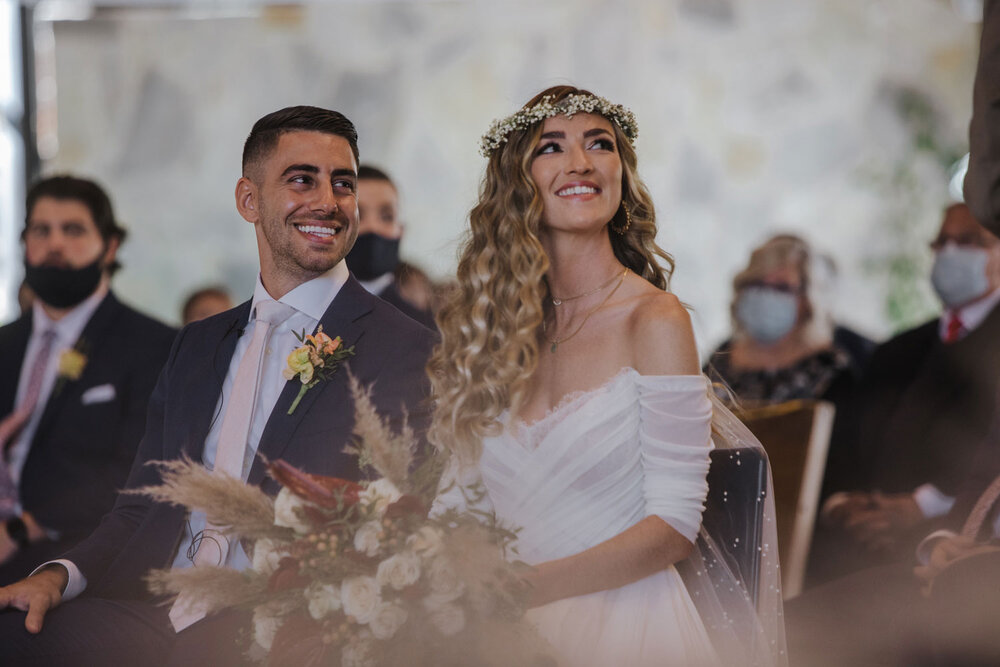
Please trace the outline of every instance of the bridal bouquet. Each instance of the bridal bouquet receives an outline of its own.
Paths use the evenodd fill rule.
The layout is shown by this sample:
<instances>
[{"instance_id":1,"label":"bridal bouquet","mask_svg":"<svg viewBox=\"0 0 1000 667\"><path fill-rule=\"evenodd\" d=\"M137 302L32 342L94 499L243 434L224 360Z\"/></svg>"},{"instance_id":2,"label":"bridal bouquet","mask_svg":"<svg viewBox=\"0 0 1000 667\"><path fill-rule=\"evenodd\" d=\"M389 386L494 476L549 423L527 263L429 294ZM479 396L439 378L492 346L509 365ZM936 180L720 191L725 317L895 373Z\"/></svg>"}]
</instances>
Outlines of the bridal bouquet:
<instances>
[{"instance_id":1,"label":"bridal bouquet","mask_svg":"<svg viewBox=\"0 0 1000 667\"><path fill-rule=\"evenodd\" d=\"M210 611L233 607L252 611L252 625L246 633L250 656L269 665L368 667L404 665L519 665L548 664L544 643L523 619L525 588L509 560L515 533L497 522L494 516L471 509L450 509L429 517L441 467L434 456L414 467L415 438L406 424L398 435L377 415L369 396L352 378L356 415L356 447L350 448L363 468L378 474L378 478L360 483L305 473L280 460L269 464L271 474L283 487L275 499L233 478L217 476L190 460L163 462L163 485L141 490L157 499L205 512L213 525L227 526L229 538L240 538L253 564L243 572L225 568L201 567L155 571L148 577L152 592L197 600ZM470 488L468 494L482 493L482 489Z\"/></svg>"}]
</instances>

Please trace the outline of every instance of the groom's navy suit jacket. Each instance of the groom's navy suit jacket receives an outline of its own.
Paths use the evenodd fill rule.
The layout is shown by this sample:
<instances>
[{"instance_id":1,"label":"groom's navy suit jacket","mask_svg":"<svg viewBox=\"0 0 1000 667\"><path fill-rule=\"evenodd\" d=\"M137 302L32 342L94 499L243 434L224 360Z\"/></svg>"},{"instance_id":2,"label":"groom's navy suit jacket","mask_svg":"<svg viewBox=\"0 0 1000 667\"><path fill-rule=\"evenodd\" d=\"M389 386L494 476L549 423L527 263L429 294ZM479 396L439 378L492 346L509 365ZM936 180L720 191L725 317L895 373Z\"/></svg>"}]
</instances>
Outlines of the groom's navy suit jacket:
<instances>
[{"instance_id":1,"label":"groom's navy suit jacket","mask_svg":"<svg viewBox=\"0 0 1000 667\"><path fill-rule=\"evenodd\" d=\"M249 316L250 301L234 309L186 327L179 334L150 400L146 430L127 483L128 490L160 482L157 467L148 465L150 461L178 459L182 454L201 461L205 440L213 420L222 418L215 410L236 344ZM373 402L380 413L400 423L404 411L420 434L429 415L428 386L424 367L435 339L433 334L365 290L351 276L320 320L324 332L355 348L355 355L344 364L361 383L373 387ZM121 493L113 509L89 537L63 556L77 565L87 579L87 594L105 598L148 599L143 577L152 568L168 567L175 555L185 522L185 509L157 502L139 494ZM360 475L355 459L342 452L352 436L354 412L346 369L342 368L307 392L292 415L286 414L301 386L297 379L287 382L265 426L248 481L273 494L279 487L269 478L261 458L284 460L309 472L355 479Z\"/></svg>"},{"instance_id":2,"label":"groom's navy suit jacket","mask_svg":"<svg viewBox=\"0 0 1000 667\"><path fill-rule=\"evenodd\" d=\"M81 539L91 532L115 501L117 493L126 480L145 427L146 406L177 331L122 304L112 293L108 293L87 322L77 344L88 359L81 376L54 389L45 405L21 475L19 489L21 505L45 527L59 531L65 539ZM13 410L21 370L32 329L31 313L0 329L0 420Z\"/></svg>"}]
</instances>

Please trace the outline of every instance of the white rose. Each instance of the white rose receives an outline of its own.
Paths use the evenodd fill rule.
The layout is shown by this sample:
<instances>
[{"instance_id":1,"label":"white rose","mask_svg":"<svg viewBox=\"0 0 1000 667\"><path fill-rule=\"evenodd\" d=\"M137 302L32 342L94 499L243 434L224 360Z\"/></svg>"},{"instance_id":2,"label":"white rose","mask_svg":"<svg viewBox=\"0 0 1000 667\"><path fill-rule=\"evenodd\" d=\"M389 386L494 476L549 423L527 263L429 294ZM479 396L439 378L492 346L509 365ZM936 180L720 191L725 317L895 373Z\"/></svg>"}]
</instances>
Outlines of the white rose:
<instances>
[{"instance_id":1,"label":"white rose","mask_svg":"<svg viewBox=\"0 0 1000 667\"><path fill-rule=\"evenodd\" d=\"M449 603L440 606L430 613L430 619L433 625L445 636L452 636L463 630L465 623L465 615L463 610L460 606Z\"/></svg>"},{"instance_id":2,"label":"white rose","mask_svg":"<svg viewBox=\"0 0 1000 667\"><path fill-rule=\"evenodd\" d=\"M460 597L465 591L465 585L457 576L451 564L446 558L438 557L430 565L429 572L431 589L435 597L448 601L454 600Z\"/></svg>"},{"instance_id":3,"label":"white rose","mask_svg":"<svg viewBox=\"0 0 1000 667\"><path fill-rule=\"evenodd\" d=\"M258 610L255 610L253 616L254 638L256 642L266 650L270 650L275 636L281 624L280 618L265 614Z\"/></svg>"},{"instance_id":4,"label":"white rose","mask_svg":"<svg viewBox=\"0 0 1000 667\"><path fill-rule=\"evenodd\" d=\"M380 547L380 535L383 529L380 523L376 521L371 521L362 525L355 534L353 543L356 550L368 556L376 556Z\"/></svg>"},{"instance_id":5,"label":"white rose","mask_svg":"<svg viewBox=\"0 0 1000 667\"><path fill-rule=\"evenodd\" d=\"M407 537L406 546L410 548L422 556L430 558L439 554L443 547L443 535L441 531L434 527L425 525L416 532Z\"/></svg>"},{"instance_id":6,"label":"white rose","mask_svg":"<svg viewBox=\"0 0 1000 667\"><path fill-rule=\"evenodd\" d=\"M392 638L399 629L406 622L408 614L404 608L396 604L388 603L381 603L377 609L369 625L373 635L376 639L385 640Z\"/></svg>"},{"instance_id":7,"label":"white rose","mask_svg":"<svg viewBox=\"0 0 1000 667\"><path fill-rule=\"evenodd\" d=\"M360 501L365 505L373 506L376 513L380 516L384 513L389 504L396 502L403 494L388 479L382 478L368 484L366 488L360 493Z\"/></svg>"},{"instance_id":8,"label":"white rose","mask_svg":"<svg viewBox=\"0 0 1000 667\"><path fill-rule=\"evenodd\" d=\"M310 525L302 520L299 510L307 505L306 501L296 495L286 487L282 487L274 502L274 525L291 528L299 535L308 533L312 529Z\"/></svg>"},{"instance_id":9,"label":"white rose","mask_svg":"<svg viewBox=\"0 0 1000 667\"><path fill-rule=\"evenodd\" d=\"M380 594L381 590L377 582L374 578L366 576L359 576L346 579L341 583L340 598L345 615L352 616L359 624L366 624L371 621L381 600Z\"/></svg>"},{"instance_id":10,"label":"white rose","mask_svg":"<svg viewBox=\"0 0 1000 667\"><path fill-rule=\"evenodd\" d=\"M420 558L415 553L408 551L403 551L388 558L379 564L376 575L376 579L381 586L390 586L397 590L401 590L416 583L420 576Z\"/></svg>"},{"instance_id":11,"label":"white rose","mask_svg":"<svg viewBox=\"0 0 1000 667\"><path fill-rule=\"evenodd\" d=\"M254 544L252 566L253 570L263 575L269 575L277 569L281 560L285 555L284 551L278 549L278 543L268 538L260 538Z\"/></svg>"},{"instance_id":12,"label":"white rose","mask_svg":"<svg viewBox=\"0 0 1000 667\"><path fill-rule=\"evenodd\" d=\"M371 641L355 641L344 646L341 652L341 667L374 667L376 663L373 647Z\"/></svg>"},{"instance_id":13,"label":"white rose","mask_svg":"<svg viewBox=\"0 0 1000 667\"><path fill-rule=\"evenodd\" d=\"M317 582L311 582L305 590L304 594L308 601L308 610L311 617L315 620L320 620L332 612L340 609L341 605L340 588L336 586Z\"/></svg>"}]
</instances>

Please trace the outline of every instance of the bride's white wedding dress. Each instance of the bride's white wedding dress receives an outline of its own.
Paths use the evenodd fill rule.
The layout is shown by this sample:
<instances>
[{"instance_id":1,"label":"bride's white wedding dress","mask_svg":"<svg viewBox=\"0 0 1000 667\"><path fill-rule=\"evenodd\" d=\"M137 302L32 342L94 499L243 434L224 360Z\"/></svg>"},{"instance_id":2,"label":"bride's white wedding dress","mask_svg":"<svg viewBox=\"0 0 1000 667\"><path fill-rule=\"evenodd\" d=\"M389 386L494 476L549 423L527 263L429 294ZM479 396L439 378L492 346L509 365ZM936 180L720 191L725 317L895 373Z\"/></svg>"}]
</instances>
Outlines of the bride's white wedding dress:
<instances>
[{"instance_id":1,"label":"bride's white wedding dress","mask_svg":"<svg viewBox=\"0 0 1000 667\"><path fill-rule=\"evenodd\" d=\"M517 559L535 564L576 554L610 539L648 516L659 516L693 543L699 534L712 441L713 409L705 376L644 376L627 367L597 388L568 396L543 419L528 425L504 415L506 427L500 435L484 439L482 454L477 470L447 473L445 485L450 487L435 504L441 508L463 503L460 486L480 482L486 487L489 507L503 524L518 528ZM713 589L734 590L734 579L718 578L719 566L709 572L700 564L720 561L714 552L704 556L698 551L693 568L700 586L692 591L714 616L703 623L690 592L674 566L620 588L560 600L528 611L528 617L553 648L560 667L704 665L730 662L736 647L742 665L782 663L770 658L779 651L753 618L751 632L729 631L737 625L728 616L741 605L755 614L742 592L726 597ZM717 639L720 627L732 637L743 633L720 651L728 657L720 659L705 626L711 626Z\"/></svg>"}]
</instances>

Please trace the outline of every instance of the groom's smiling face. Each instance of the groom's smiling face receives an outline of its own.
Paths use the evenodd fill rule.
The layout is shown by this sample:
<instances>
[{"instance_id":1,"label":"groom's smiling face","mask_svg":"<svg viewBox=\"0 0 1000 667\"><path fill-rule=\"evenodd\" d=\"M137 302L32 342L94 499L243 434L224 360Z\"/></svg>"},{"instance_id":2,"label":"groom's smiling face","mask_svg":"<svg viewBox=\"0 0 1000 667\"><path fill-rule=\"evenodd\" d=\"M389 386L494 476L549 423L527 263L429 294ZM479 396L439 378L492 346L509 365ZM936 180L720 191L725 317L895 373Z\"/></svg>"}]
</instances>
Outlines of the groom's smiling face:
<instances>
[{"instance_id":1,"label":"groom's smiling face","mask_svg":"<svg viewBox=\"0 0 1000 667\"><path fill-rule=\"evenodd\" d=\"M358 232L357 165L350 144L341 136L311 131L290 131L281 135L275 147L249 178L240 179L237 189L237 200L242 216L255 225L261 264L261 274L265 287L276 298L298 285L322 274L341 261L353 245Z\"/></svg>"}]
</instances>

